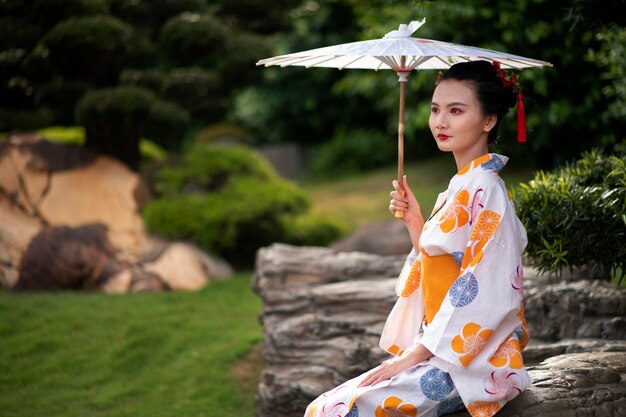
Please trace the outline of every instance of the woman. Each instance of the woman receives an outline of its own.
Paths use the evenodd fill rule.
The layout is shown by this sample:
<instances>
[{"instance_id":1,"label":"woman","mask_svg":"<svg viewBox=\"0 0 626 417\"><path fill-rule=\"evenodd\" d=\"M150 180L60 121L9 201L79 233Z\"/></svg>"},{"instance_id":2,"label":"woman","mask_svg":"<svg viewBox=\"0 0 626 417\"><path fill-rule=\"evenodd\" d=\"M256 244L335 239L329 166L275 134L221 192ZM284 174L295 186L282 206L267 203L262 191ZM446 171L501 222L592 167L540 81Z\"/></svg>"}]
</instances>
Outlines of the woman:
<instances>
[{"instance_id":1,"label":"woman","mask_svg":"<svg viewBox=\"0 0 626 417\"><path fill-rule=\"evenodd\" d=\"M530 384L530 379L524 367L521 352L529 339L524 318L521 257L527 242L525 230L517 216L504 184L498 174L509 158L488 151L488 146L495 142L501 118L515 105L518 87L515 75L508 78L496 62L477 61L453 65L440 79L433 94L430 121L430 128L440 150L453 153L458 170L446 191L440 194L430 218L424 223L419 205L404 176L402 185L395 181L389 208L392 214L400 210L414 246L395 285L398 299L388 318L382 333L380 346L394 356L374 369L323 394L308 406L306 416L360 417L441 416L466 407L473 417L492 416Z\"/></svg>"}]
</instances>

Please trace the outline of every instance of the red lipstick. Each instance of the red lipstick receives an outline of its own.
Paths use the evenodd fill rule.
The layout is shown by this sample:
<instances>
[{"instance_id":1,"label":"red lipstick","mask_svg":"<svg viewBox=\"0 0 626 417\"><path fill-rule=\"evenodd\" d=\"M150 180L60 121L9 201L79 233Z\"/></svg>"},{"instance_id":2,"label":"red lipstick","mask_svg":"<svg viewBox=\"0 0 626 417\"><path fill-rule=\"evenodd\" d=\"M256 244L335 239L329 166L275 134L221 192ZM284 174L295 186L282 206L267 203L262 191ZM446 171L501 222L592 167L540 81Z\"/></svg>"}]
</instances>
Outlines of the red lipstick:
<instances>
[{"instance_id":1,"label":"red lipstick","mask_svg":"<svg viewBox=\"0 0 626 417\"><path fill-rule=\"evenodd\" d=\"M448 135L442 134L438 134L437 137L438 139L442 140L446 140L450 137Z\"/></svg>"}]
</instances>

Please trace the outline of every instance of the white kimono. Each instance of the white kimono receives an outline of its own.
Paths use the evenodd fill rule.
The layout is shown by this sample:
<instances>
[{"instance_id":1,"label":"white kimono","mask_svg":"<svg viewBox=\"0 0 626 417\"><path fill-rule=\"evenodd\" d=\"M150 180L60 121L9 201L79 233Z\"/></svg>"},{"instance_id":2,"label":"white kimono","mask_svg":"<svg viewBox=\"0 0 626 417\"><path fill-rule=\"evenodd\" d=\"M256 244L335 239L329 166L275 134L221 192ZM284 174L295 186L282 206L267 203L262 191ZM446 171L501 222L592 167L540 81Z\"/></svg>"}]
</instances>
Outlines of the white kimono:
<instances>
[{"instance_id":1,"label":"white kimono","mask_svg":"<svg viewBox=\"0 0 626 417\"><path fill-rule=\"evenodd\" d=\"M420 343L434 354L430 359L374 386L356 388L367 373L355 378L320 396L308 406L306 416L358 417L439 416L458 410L464 405L473 417L491 417L507 402L524 390L531 382L523 363L521 352L529 340L523 311L522 254L527 242L526 231L516 215L514 206L498 173L508 161L507 157L492 153L477 158L462 169L451 179L448 189L439 195L433 213L424 226L419 242L419 251L412 250L398 279L396 290L399 297L387 320L381 337L380 346L394 355L401 356L405 350Z\"/></svg>"}]
</instances>

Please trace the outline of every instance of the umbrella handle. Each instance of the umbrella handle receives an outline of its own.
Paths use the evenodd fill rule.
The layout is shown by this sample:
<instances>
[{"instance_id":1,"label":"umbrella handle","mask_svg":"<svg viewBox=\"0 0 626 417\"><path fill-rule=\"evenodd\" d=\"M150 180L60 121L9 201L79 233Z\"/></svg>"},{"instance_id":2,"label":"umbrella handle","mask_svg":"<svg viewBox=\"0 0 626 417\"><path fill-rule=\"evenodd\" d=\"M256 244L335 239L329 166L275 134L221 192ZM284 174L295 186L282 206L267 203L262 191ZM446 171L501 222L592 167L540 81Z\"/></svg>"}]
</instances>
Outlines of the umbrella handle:
<instances>
[{"instance_id":1,"label":"umbrella handle","mask_svg":"<svg viewBox=\"0 0 626 417\"><path fill-rule=\"evenodd\" d=\"M398 183L403 184L404 168L404 113L405 101L406 77L406 73L405 76L399 78L400 86L399 120L398 127ZM394 212L394 217L400 219L404 218L404 211L398 210ZM401 193L403 197L405 195Z\"/></svg>"}]
</instances>

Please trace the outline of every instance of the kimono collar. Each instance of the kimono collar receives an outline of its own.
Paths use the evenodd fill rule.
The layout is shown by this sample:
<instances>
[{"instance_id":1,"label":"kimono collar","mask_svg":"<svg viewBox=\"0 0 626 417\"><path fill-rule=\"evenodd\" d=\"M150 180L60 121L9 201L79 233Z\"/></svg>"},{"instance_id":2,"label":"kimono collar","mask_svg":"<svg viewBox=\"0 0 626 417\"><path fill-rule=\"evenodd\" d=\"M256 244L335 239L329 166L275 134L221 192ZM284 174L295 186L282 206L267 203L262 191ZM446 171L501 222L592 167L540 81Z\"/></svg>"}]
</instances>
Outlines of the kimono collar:
<instances>
[{"instance_id":1,"label":"kimono collar","mask_svg":"<svg viewBox=\"0 0 626 417\"><path fill-rule=\"evenodd\" d=\"M460 170L456 173L455 177L459 177L471 172L478 170L478 169L486 171L493 171L498 174L510 159L506 156L494 153L489 153L479 157L475 159L470 162Z\"/></svg>"},{"instance_id":2,"label":"kimono collar","mask_svg":"<svg viewBox=\"0 0 626 417\"><path fill-rule=\"evenodd\" d=\"M509 158L503 155L492 153L488 153L477 158L470 162L460 170L457 173L450 181L449 189L457 189L464 186L470 178L480 173L491 174L498 174L508 162Z\"/></svg>"}]
</instances>

